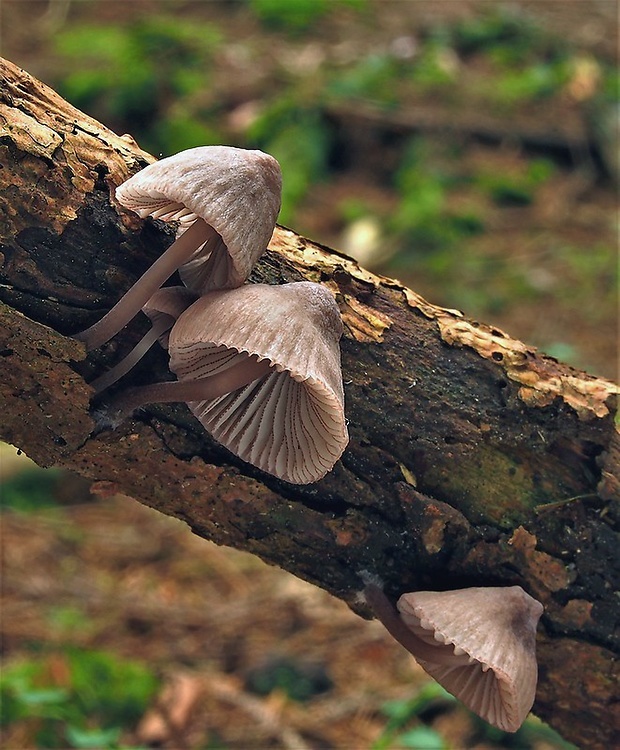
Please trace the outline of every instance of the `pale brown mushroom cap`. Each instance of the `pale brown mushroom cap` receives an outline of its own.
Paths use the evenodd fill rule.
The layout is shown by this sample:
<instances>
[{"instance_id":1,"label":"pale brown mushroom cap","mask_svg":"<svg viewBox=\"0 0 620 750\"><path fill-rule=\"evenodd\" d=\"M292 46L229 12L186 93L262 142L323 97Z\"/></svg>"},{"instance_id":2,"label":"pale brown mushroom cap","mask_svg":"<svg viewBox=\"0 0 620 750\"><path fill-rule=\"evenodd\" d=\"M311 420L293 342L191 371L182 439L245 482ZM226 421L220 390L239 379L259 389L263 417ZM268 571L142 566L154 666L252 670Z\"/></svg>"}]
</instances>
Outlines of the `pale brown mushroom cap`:
<instances>
[{"instance_id":1,"label":"pale brown mushroom cap","mask_svg":"<svg viewBox=\"0 0 620 750\"><path fill-rule=\"evenodd\" d=\"M242 388L215 400L189 403L191 410L214 437L239 457L265 471L289 482L301 484L317 481L333 467L348 443L339 348L342 323L333 295L321 285L310 282L298 282L279 286L248 285L224 292L216 291L204 295L180 317L171 333L169 344L170 367L180 381L205 377L232 366L252 354L269 362L274 368L272 372Z\"/></svg>"},{"instance_id":2,"label":"pale brown mushroom cap","mask_svg":"<svg viewBox=\"0 0 620 750\"><path fill-rule=\"evenodd\" d=\"M416 592L404 594L397 603L403 621L417 635L428 643L454 645L455 666L440 664L419 660L422 667L438 682L484 720L504 731L514 732L522 725L534 702L537 680L537 665L535 651L536 625L543 611L542 605L530 596L519 586L507 587L482 587L443 592ZM471 663L463 664L463 654L470 656Z\"/></svg>"},{"instance_id":3,"label":"pale brown mushroom cap","mask_svg":"<svg viewBox=\"0 0 620 750\"><path fill-rule=\"evenodd\" d=\"M265 250L272 236L281 201L281 171L278 163L273 157L260 151L223 146L203 146L186 150L147 166L116 189L116 197L120 204L145 218L150 215L165 221L179 221L185 229L200 217L218 233L219 239L207 243L206 254L201 249L180 271L184 284L200 292L212 288L226 288L239 286L247 279L256 261Z\"/></svg>"}]
</instances>

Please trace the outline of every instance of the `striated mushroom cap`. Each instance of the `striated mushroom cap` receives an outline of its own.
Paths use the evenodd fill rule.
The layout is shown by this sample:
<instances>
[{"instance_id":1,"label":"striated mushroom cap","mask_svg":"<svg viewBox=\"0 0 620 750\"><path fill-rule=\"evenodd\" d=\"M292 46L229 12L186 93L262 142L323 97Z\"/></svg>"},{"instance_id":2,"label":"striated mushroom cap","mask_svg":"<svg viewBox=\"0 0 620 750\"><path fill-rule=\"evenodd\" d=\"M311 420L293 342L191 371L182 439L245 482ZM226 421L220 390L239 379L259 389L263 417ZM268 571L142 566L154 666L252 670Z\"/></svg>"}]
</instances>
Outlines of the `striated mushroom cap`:
<instances>
[{"instance_id":1,"label":"striated mushroom cap","mask_svg":"<svg viewBox=\"0 0 620 750\"><path fill-rule=\"evenodd\" d=\"M542 605L530 596L519 586L507 587L482 587L443 592L416 592L403 594L397 604L402 620L415 634L428 643L454 645L455 665L437 664L430 661L419 660L422 667L438 682L484 720L504 731L514 732L522 725L534 702L537 680L537 665L535 651L536 626L543 611ZM463 663L465 654L471 663Z\"/></svg>"},{"instance_id":2,"label":"striated mushroom cap","mask_svg":"<svg viewBox=\"0 0 620 750\"><path fill-rule=\"evenodd\" d=\"M247 279L256 261L265 250L271 238L281 203L281 172L278 162L271 156L260 151L223 146L203 146L186 150L149 165L117 188L116 197L120 204L144 217L150 216L166 221L179 221L184 229L200 217L220 235L216 241L207 242L180 271L183 282L196 291L239 286Z\"/></svg>"},{"instance_id":3,"label":"striated mushroom cap","mask_svg":"<svg viewBox=\"0 0 620 750\"><path fill-rule=\"evenodd\" d=\"M273 475L292 483L304 484L317 481L333 467L349 442L345 420L339 342L342 332L342 322L333 295L321 285L310 282L298 282L279 286L252 284L232 290L207 293L182 314L171 333L169 343L170 367L180 381L206 377L233 366L252 354L269 362L274 371L238 390L211 401L188 402L192 412L217 440L242 459Z\"/></svg>"}]
</instances>

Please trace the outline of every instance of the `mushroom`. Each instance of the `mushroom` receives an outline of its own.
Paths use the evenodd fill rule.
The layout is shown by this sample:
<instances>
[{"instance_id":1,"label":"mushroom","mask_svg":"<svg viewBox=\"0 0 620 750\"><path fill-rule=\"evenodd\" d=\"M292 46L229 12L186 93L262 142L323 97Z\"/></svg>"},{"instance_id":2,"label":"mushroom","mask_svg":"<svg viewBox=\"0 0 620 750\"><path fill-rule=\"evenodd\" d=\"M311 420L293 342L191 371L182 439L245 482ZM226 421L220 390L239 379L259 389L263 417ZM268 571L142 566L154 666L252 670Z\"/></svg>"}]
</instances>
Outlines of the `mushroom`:
<instances>
[{"instance_id":1,"label":"mushroom","mask_svg":"<svg viewBox=\"0 0 620 750\"><path fill-rule=\"evenodd\" d=\"M273 157L260 151L221 146L204 146L187 150L149 165L117 188L116 197L121 205L136 212L143 218L148 216L166 221L178 221L181 227L176 240L138 280L101 320L75 336L91 350L100 346L121 330L139 311L159 287L179 268L185 284L198 292L216 288L234 288L246 281L256 261L266 248L272 235L281 200L281 174L278 162Z\"/></svg>"},{"instance_id":2,"label":"mushroom","mask_svg":"<svg viewBox=\"0 0 620 750\"><path fill-rule=\"evenodd\" d=\"M213 291L204 295L181 315L171 331L169 341L170 367L179 381L131 389L115 398L108 407L114 421L121 419L137 407L158 401L185 401L208 432L240 458L277 477L293 483L304 484L316 481L332 469L348 443L339 350L342 322L333 295L321 285L310 282L298 282L277 286L253 284L226 291Z\"/></svg>"},{"instance_id":3,"label":"mushroom","mask_svg":"<svg viewBox=\"0 0 620 750\"><path fill-rule=\"evenodd\" d=\"M376 616L388 630L419 662L423 669L485 721L504 731L515 732L522 725L534 702L537 679L537 665L535 653L536 626L543 611L542 605L519 586L505 587L481 587L442 592L415 592L403 594L398 601L396 610L379 587L372 582L364 588L364 597Z\"/></svg>"},{"instance_id":4,"label":"mushroom","mask_svg":"<svg viewBox=\"0 0 620 750\"><path fill-rule=\"evenodd\" d=\"M108 388L131 370L157 341L167 350L168 344L169 332L179 316L197 299L198 295L185 287L176 287L160 288L148 301L141 310L151 321L151 328L128 354L112 368L91 382L90 385L97 394Z\"/></svg>"}]
</instances>

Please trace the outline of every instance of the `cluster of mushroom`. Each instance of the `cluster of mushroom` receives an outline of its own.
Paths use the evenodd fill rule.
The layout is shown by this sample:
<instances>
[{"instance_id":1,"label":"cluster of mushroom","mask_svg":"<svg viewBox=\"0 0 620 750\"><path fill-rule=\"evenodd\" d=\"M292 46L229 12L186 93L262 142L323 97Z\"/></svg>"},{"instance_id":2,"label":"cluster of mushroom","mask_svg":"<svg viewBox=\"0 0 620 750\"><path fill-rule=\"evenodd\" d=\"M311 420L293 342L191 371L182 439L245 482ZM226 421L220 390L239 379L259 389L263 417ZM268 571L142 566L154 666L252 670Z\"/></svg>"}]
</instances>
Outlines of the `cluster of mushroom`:
<instances>
[{"instance_id":1,"label":"cluster of mushroom","mask_svg":"<svg viewBox=\"0 0 620 750\"><path fill-rule=\"evenodd\" d=\"M91 383L99 394L128 372L156 340L169 351L171 370L178 380L125 389L106 403L109 422L118 424L140 406L151 403L184 401L212 436L245 461L285 481L301 484L317 481L332 469L348 444L339 348L343 324L333 295L321 285L303 281L275 286L245 283L253 267L269 243L280 207L281 175L277 161L265 153L228 147L197 147L150 165L115 190L118 203L144 217L179 222L176 240L101 320L76 336L90 351L107 342L142 310L151 320L152 328L125 359ZM489 723L505 731L517 731L533 705L537 679L535 632L543 606L517 586L502 588L474 588L443 592L403 593L395 608L377 584L369 579L363 591L364 600L394 638L402 644L436 680ZM160 288L177 270L185 286Z\"/></svg>"},{"instance_id":2,"label":"cluster of mushroom","mask_svg":"<svg viewBox=\"0 0 620 750\"><path fill-rule=\"evenodd\" d=\"M454 591L421 591L402 594L394 607L374 578L363 574L363 578L367 581L362 593L363 599L392 636L410 652L427 673L484 720L503 731L517 732L533 706L537 682L537 667L535 644L537 623L543 611L543 605L525 592L520 586L467 588Z\"/></svg>"},{"instance_id":3,"label":"cluster of mushroom","mask_svg":"<svg viewBox=\"0 0 620 750\"><path fill-rule=\"evenodd\" d=\"M208 432L240 458L285 481L301 484L317 481L332 469L348 443L339 347L343 326L334 297L325 287L308 281L280 285L246 284L250 272L271 239L281 202L281 174L277 160L262 152L222 146L205 146L188 150L149 165L116 189L118 203L144 217L179 222L176 240L101 320L76 336L89 351L103 345L142 310L151 319L152 329L126 358L91 383L99 394L127 373L156 340L169 350L171 370L178 380L127 389L107 401L107 422L117 425L141 405L185 401ZM178 270L184 287L160 287Z\"/></svg>"}]
</instances>

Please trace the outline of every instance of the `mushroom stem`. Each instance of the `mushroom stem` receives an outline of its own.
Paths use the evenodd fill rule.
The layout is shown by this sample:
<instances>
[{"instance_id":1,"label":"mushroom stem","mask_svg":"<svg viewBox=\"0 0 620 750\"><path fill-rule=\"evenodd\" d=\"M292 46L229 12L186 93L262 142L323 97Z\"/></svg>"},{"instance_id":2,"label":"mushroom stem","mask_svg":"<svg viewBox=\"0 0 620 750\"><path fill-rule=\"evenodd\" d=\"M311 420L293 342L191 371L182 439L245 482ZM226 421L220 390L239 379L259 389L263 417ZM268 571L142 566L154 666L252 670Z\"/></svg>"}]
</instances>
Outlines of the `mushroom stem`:
<instances>
[{"instance_id":1,"label":"mushroom stem","mask_svg":"<svg viewBox=\"0 0 620 750\"><path fill-rule=\"evenodd\" d=\"M175 317L162 314L152 326L152 327L125 357L109 370L97 378L90 382L90 386L95 389L95 393L100 393L109 387L131 370L144 356L161 335L171 328L175 322Z\"/></svg>"},{"instance_id":2,"label":"mushroom stem","mask_svg":"<svg viewBox=\"0 0 620 750\"><path fill-rule=\"evenodd\" d=\"M258 360L255 355L251 355L242 361L225 370L204 378L193 380L163 382L131 388L114 397L107 405L107 412L120 422L126 418L136 409L147 404L159 403L199 401L213 400L241 388L273 371L268 360Z\"/></svg>"},{"instance_id":3,"label":"mushroom stem","mask_svg":"<svg viewBox=\"0 0 620 750\"><path fill-rule=\"evenodd\" d=\"M115 335L138 313L148 300L181 265L189 260L194 252L206 242L219 238L217 232L202 219L198 218L148 269L110 310L95 324L73 337L85 344L87 351L96 349Z\"/></svg>"},{"instance_id":4,"label":"mushroom stem","mask_svg":"<svg viewBox=\"0 0 620 750\"><path fill-rule=\"evenodd\" d=\"M436 645L427 642L415 634L402 620L397 610L392 604L378 585L374 584L367 584L363 591L364 598L376 617L384 626L392 636L397 641L418 660L452 666L458 666L471 664L470 656L465 655L455 655L453 645L437 643Z\"/></svg>"}]
</instances>

